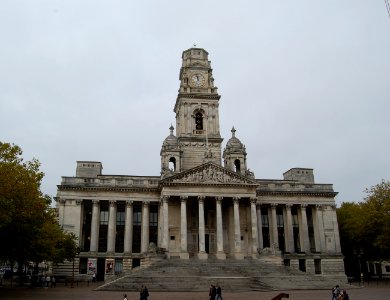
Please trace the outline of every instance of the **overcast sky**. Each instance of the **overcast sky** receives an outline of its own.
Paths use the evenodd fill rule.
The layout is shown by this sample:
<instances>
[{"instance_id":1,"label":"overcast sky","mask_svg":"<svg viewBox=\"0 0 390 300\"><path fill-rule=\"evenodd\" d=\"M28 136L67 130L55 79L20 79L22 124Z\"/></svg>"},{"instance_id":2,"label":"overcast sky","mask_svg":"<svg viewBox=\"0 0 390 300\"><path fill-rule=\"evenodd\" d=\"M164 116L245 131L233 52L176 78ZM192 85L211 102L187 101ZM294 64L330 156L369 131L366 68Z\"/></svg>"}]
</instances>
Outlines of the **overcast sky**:
<instances>
[{"instance_id":1,"label":"overcast sky","mask_svg":"<svg viewBox=\"0 0 390 300\"><path fill-rule=\"evenodd\" d=\"M24 150L24 159L39 158L44 176L42 191L54 197L62 176L74 176L77 160L102 161L104 174L137 175L160 175L160 148L176 118L173 109L178 91L182 52L195 44L209 52L215 83L219 89L221 134L224 139L223 148L231 135L232 125L237 129L236 136L246 145L248 166L259 179L282 179L284 172L293 167L314 168L316 183L332 183L338 194L335 202L363 201L364 189L390 178L390 20L384 0L341 0L195 1L163 1L1 0L0 8L0 141L16 143Z\"/></svg>"}]
</instances>

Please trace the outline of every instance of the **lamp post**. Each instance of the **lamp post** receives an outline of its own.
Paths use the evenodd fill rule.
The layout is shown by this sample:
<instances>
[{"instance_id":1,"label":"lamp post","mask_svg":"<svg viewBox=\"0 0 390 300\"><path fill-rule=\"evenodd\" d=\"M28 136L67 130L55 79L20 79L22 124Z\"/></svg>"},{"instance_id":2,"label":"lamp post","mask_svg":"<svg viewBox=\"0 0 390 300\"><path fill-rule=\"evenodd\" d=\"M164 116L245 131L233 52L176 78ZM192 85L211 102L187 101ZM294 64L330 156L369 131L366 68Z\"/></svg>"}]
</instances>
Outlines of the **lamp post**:
<instances>
[{"instance_id":1,"label":"lamp post","mask_svg":"<svg viewBox=\"0 0 390 300\"><path fill-rule=\"evenodd\" d=\"M80 253L80 249L78 246L76 249L76 253L75 257L73 257L72 266L72 273L71 288L74 288L74 275L75 261L76 255L78 255Z\"/></svg>"}]
</instances>

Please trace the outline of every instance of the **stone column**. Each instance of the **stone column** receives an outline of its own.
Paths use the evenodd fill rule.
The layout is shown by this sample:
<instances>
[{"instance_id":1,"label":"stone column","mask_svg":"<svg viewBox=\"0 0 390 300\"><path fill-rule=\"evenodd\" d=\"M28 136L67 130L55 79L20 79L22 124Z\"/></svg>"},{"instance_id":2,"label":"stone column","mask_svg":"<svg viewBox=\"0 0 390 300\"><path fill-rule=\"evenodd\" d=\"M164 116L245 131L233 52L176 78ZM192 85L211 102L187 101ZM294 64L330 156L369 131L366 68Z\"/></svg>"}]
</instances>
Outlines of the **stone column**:
<instances>
[{"instance_id":1,"label":"stone column","mask_svg":"<svg viewBox=\"0 0 390 300\"><path fill-rule=\"evenodd\" d=\"M223 248L223 227L222 212L222 208L221 206L223 197L216 197L216 216L217 244L217 251L216 255L217 259L226 259L226 255Z\"/></svg>"},{"instance_id":2,"label":"stone column","mask_svg":"<svg viewBox=\"0 0 390 300\"><path fill-rule=\"evenodd\" d=\"M205 251L205 229L204 210L204 202L205 196L198 196L198 200L199 228L199 247L198 258L201 259L207 259L208 255Z\"/></svg>"},{"instance_id":3,"label":"stone column","mask_svg":"<svg viewBox=\"0 0 390 300\"><path fill-rule=\"evenodd\" d=\"M100 214L99 204L99 200L92 200L93 206L92 211L91 230L90 248L90 252L97 252L98 250L99 227L99 222L100 218L99 214Z\"/></svg>"},{"instance_id":4,"label":"stone column","mask_svg":"<svg viewBox=\"0 0 390 300\"><path fill-rule=\"evenodd\" d=\"M186 205L188 197L189 196L182 196L180 197L181 201L181 240L180 238L181 244L181 249L180 258L185 259L189 259L189 254L187 248L187 212Z\"/></svg>"},{"instance_id":5,"label":"stone column","mask_svg":"<svg viewBox=\"0 0 390 300\"><path fill-rule=\"evenodd\" d=\"M291 210L292 206L292 204L287 204L285 205L286 213L286 218L285 233L285 237L286 251L290 253L293 253L294 251L294 240L292 218Z\"/></svg>"},{"instance_id":6,"label":"stone column","mask_svg":"<svg viewBox=\"0 0 390 300\"><path fill-rule=\"evenodd\" d=\"M158 247L162 248L162 244L163 226L163 203L161 199L159 202L158 211L159 215L158 216L158 239L157 243Z\"/></svg>"},{"instance_id":7,"label":"stone column","mask_svg":"<svg viewBox=\"0 0 390 300\"><path fill-rule=\"evenodd\" d=\"M257 198L252 198L250 199L251 207L251 215L252 243L252 255L255 259L258 255L258 233L257 229L258 221L257 223L256 204Z\"/></svg>"},{"instance_id":8,"label":"stone column","mask_svg":"<svg viewBox=\"0 0 390 300\"><path fill-rule=\"evenodd\" d=\"M143 201L142 210L142 217L141 236L141 253L145 253L148 251L149 241L149 206L150 202L148 201Z\"/></svg>"},{"instance_id":9,"label":"stone column","mask_svg":"<svg viewBox=\"0 0 390 300\"><path fill-rule=\"evenodd\" d=\"M317 245L317 241L316 244L316 251L319 252L326 252L325 238L323 221L322 206L323 205L316 205L316 219L315 226L314 230L318 232L319 241L318 248Z\"/></svg>"},{"instance_id":10,"label":"stone column","mask_svg":"<svg viewBox=\"0 0 390 300\"><path fill-rule=\"evenodd\" d=\"M109 203L109 217L108 228L107 247L107 254L112 256L115 252L115 248L116 228L116 201L110 200Z\"/></svg>"},{"instance_id":11,"label":"stone column","mask_svg":"<svg viewBox=\"0 0 390 300\"><path fill-rule=\"evenodd\" d=\"M126 204L126 216L125 223L124 242L124 254L128 254L132 253L132 245L133 225L133 201L127 199Z\"/></svg>"},{"instance_id":12,"label":"stone column","mask_svg":"<svg viewBox=\"0 0 390 300\"><path fill-rule=\"evenodd\" d=\"M301 216L299 230L300 236L301 252L308 252L310 251L310 247L308 229L307 219L306 210L307 204L301 204Z\"/></svg>"},{"instance_id":13,"label":"stone column","mask_svg":"<svg viewBox=\"0 0 390 300\"><path fill-rule=\"evenodd\" d=\"M320 252L321 247L320 243L319 224L318 219L318 215L317 210L318 212L318 205L315 205L315 211L313 206L312 209L313 227L314 234L315 252Z\"/></svg>"},{"instance_id":14,"label":"stone column","mask_svg":"<svg viewBox=\"0 0 390 300\"><path fill-rule=\"evenodd\" d=\"M166 251L169 251L168 247L169 235L168 213L168 204L169 196L164 196L162 197L163 209L163 225L162 244L162 248L166 249Z\"/></svg>"},{"instance_id":15,"label":"stone column","mask_svg":"<svg viewBox=\"0 0 390 300\"><path fill-rule=\"evenodd\" d=\"M332 205L331 208L332 208L333 222L334 235L335 243L335 250L337 254L341 253L340 239L339 232L339 228L337 218L336 209L336 205Z\"/></svg>"},{"instance_id":16,"label":"stone column","mask_svg":"<svg viewBox=\"0 0 390 300\"><path fill-rule=\"evenodd\" d=\"M276 208L277 204L271 204L271 238L272 240L271 245L272 243L271 248L279 249L278 236L277 221L276 212Z\"/></svg>"},{"instance_id":17,"label":"stone column","mask_svg":"<svg viewBox=\"0 0 390 300\"><path fill-rule=\"evenodd\" d=\"M241 246L241 239L240 222L239 209L239 205L240 197L235 197L233 198L234 212L234 254L233 254L236 259L243 259L244 257Z\"/></svg>"},{"instance_id":18,"label":"stone column","mask_svg":"<svg viewBox=\"0 0 390 300\"><path fill-rule=\"evenodd\" d=\"M258 247L259 249L263 249L263 238L262 227L261 210L261 206L259 203L256 207L257 220L258 236Z\"/></svg>"}]
</instances>

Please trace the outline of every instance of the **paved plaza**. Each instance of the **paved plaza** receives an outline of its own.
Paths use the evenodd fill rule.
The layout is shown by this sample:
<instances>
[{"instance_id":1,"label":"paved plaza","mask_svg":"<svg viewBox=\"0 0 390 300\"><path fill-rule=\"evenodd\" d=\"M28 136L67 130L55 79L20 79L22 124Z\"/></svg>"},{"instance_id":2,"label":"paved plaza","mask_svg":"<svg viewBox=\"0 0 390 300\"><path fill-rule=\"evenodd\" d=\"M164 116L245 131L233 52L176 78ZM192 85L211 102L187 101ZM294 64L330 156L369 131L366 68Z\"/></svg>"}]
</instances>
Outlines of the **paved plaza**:
<instances>
[{"instance_id":1,"label":"paved plaza","mask_svg":"<svg viewBox=\"0 0 390 300\"><path fill-rule=\"evenodd\" d=\"M40 288L12 287L6 286L0 287L0 300L17 299L42 300L48 299L63 300L67 299L76 300L87 300L91 299L98 300L123 300L123 292L115 292L93 291L96 286L90 285L76 286L72 288L69 286L60 285L55 288ZM378 285L374 283L368 286L360 287L348 286L342 287L348 291L351 300L390 300L390 284L384 284ZM209 300L208 295L208 287L205 287L205 292L156 292L150 291L150 295L149 300ZM253 292L223 293L223 300L269 300L280 293L280 291L274 291L272 292ZM330 287L329 290L302 290L284 291L290 294L289 299L327 300L331 300ZM136 292L127 292L128 300L138 300L140 295Z\"/></svg>"}]
</instances>

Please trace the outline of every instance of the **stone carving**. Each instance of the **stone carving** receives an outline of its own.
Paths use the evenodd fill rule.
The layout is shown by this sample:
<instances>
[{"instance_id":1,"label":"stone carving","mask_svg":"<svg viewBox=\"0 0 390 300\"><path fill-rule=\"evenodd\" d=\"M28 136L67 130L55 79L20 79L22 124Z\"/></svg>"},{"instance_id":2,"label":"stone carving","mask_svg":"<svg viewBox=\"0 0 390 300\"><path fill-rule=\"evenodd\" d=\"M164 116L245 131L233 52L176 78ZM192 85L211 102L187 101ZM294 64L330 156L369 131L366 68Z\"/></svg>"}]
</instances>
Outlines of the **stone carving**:
<instances>
[{"instance_id":1,"label":"stone carving","mask_svg":"<svg viewBox=\"0 0 390 300\"><path fill-rule=\"evenodd\" d=\"M209 165L204 168L199 170L182 175L181 177L170 180L172 182L187 182L208 183L251 183L253 182L246 181L238 176L231 175L225 170L213 165Z\"/></svg>"},{"instance_id":2,"label":"stone carving","mask_svg":"<svg viewBox=\"0 0 390 300\"><path fill-rule=\"evenodd\" d=\"M272 247L266 247L262 249L258 249L258 253L263 256L281 256L281 252L280 250L276 248L276 244L275 243L270 246Z\"/></svg>"}]
</instances>

